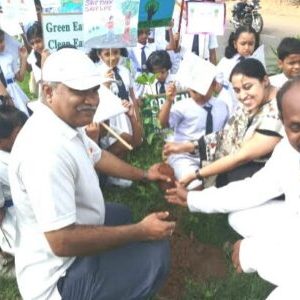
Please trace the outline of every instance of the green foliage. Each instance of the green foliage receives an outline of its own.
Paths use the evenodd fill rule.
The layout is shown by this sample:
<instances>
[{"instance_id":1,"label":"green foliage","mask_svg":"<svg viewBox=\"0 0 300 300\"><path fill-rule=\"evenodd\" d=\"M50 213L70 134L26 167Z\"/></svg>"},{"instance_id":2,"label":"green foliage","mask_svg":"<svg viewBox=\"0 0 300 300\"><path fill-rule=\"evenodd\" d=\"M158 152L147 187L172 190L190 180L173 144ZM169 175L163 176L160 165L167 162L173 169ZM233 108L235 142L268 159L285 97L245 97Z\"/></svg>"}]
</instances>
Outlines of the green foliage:
<instances>
[{"instance_id":1,"label":"green foliage","mask_svg":"<svg viewBox=\"0 0 300 300\"><path fill-rule=\"evenodd\" d=\"M17 286L15 279L9 279L1 277L0 278L0 299L7 300L21 300L20 294L19 294Z\"/></svg>"},{"instance_id":2,"label":"green foliage","mask_svg":"<svg viewBox=\"0 0 300 300\"><path fill-rule=\"evenodd\" d=\"M159 9L160 5L158 1L154 0L149 0L145 5L145 11L147 11L147 16L148 21L151 21L153 16Z\"/></svg>"},{"instance_id":3,"label":"green foliage","mask_svg":"<svg viewBox=\"0 0 300 300\"><path fill-rule=\"evenodd\" d=\"M122 2L121 7L122 12L124 15L128 15L126 14L130 13L132 17L136 15L137 14L139 10L138 11L139 5L139 1L129 0L125 0L127 1Z\"/></svg>"}]
</instances>

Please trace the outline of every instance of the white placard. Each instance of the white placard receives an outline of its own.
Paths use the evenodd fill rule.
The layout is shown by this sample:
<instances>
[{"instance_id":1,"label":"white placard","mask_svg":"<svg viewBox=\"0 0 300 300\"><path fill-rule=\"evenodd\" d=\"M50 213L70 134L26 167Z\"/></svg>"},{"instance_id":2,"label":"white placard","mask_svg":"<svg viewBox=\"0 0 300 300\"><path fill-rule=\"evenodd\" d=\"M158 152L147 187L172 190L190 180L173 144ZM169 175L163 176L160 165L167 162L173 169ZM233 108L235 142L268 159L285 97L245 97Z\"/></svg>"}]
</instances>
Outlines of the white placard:
<instances>
[{"instance_id":1,"label":"white placard","mask_svg":"<svg viewBox=\"0 0 300 300\"><path fill-rule=\"evenodd\" d=\"M217 73L217 69L215 65L193 53L189 51L184 57L181 63L177 74L175 79L179 81L180 85L191 89L205 96L207 92L211 85L211 84Z\"/></svg>"},{"instance_id":2,"label":"white placard","mask_svg":"<svg viewBox=\"0 0 300 300\"><path fill-rule=\"evenodd\" d=\"M45 47L51 51L55 50L60 47L66 45L72 45L79 49L83 49L83 23L82 14L43 14L42 16L43 34Z\"/></svg>"},{"instance_id":3,"label":"white placard","mask_svg":"<svg viewBox=\"0 0 300 300\"><path fill-rule=\"evenodd\" d=\"M187 33L193 34L202 33L208 33L218 35L223 35L224 33L225 17L225 13L224 4L204 2L187 2Z\"/></svg>"},{"instance_id":4,"label":"white placard","mask_svg":"<svg viewBox=\"0 0 300 300\"><path fill-rule=\"evenodd\" d=\"M93 121L95 122L99 122L99 123L109 119L110 118L118 115L123 113L127 111L121 104L121 100L102 84L99 90L99 92L100 102L95 113Z\"/></svg>"},{"instance_id":5,"label":"white placard","mask_svg":"<svg viewBox=\"0 0 300 300\"><path fill-rule=\"evenodd\" d=\"M20 23L26 24L31 23L37 20L37 15L35 7L34 0L1 0L1 4L3 12L3 17L13 23L19 24Z\"/></svg>"}]
</instances>

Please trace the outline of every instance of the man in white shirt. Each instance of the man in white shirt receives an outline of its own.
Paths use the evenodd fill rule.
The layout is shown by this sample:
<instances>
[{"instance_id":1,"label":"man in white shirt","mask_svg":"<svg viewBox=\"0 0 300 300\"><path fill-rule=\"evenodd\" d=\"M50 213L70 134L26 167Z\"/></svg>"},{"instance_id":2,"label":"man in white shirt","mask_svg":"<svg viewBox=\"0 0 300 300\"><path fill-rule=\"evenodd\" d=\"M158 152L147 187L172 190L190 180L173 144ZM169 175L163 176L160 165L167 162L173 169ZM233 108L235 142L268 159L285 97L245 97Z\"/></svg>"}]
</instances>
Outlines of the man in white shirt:
<instances>
[{"instance_id":1,"label":"man in white shirt","mask_svg":"<svg viewBox=\"0 0 300 300\"><path fill-rule=\"evenodd\" d=\"M171 203L187 206L191 212L215 213L229 213L229 223L244 239L238 241L234 244L232 257L234 266L238 272L257 272L264 279L277 286L267 299L300 299L300 289L298 284L300 273L300 187L299 183L300 173L300 77L286 83L278 93L277 97L279 110L281 114L287 137L280 142L276 147L272 156L263 168L251 178L232 183L219 189L213 187L200 192L189 192L178 184L177 188L168 191L166 198ZM285 194L285 200L271 200L283 194Z\"/></svg>"},{"instance_id":2,"label":"man in white shirt","mask_svg":"<svg viewBox=\"0 0 300 300\"><path fill-rule=\"evenodd\" d=\"M91 123L99 100L98 91L100 79L94 63L80 50L66 48L51 54L46 60L42 68L43 90L43 101L37 105L33 115L20 132L12 150L9 176L17 217L16 248L15 252L18 286L23 299L144 299L154 294L161 286L167 273L169 261L169 250L168 243L165 239L173 233L175 223L166 221L167 212L159 212L148 215L140 222L131 225L129 209L119 205L105 204L98 182L96 170L109 175L135 180L148 180L167 179L158 172L158 165L154 165L147 171L132 167L99 147L85 135L81 127Z\"/></svg>"}]
</instances>

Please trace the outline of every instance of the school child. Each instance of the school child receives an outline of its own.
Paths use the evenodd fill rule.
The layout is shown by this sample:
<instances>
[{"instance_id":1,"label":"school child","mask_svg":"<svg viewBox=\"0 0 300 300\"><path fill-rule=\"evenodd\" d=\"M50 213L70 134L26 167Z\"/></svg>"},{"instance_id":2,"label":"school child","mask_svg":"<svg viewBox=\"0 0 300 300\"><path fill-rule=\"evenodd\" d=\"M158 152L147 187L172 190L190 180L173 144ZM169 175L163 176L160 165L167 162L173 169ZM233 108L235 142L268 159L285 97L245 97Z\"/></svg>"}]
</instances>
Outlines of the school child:
<instances>
[{"instance_id":1,"label":"school child","mask_svg":"<svg viewBox=\"0 0 300 300\"><path fill-rule=\"evenodd\" d=\"M11 196L8 175L9 154L11 150L16 137L18 133L28 118L24 113L13 106L7 105L0 105L0 226L2 230L0 233L0 273L3 275L9 275L11 272L11 268L13 265L13 257L10 255L14 255L15 229L15 224L16 220L15 213Z\"/></svg>"},{"instance_id":2,"label":"school child","mask_svg":"<svg viewBox=\"0 0 300 300\"><path fill-rule=\"evenodd\" d=\"M41 89L40 85L41 81L41 67L44 61L49 54L47 50L45 49L43 39L43 34L41 22L37 21L30 26L27 30L26 35L27 40L32 49L27 59L27 62L31 68L32 73L31 74L31 82L36 84L35 88L31 87L31 92L37 93L40 99L41 95Z\"/></svg>"},{"instance_id":3,"label":"school child","mask_svg":"<svg viewBox=\"0 0 300 300\"><path fill-rule=\"evenodd\" d=\"M216 99L213 95L216 83L214 79L215 74L211 74L211 83L206 87L206 91L202 90L197 90L195 87L195 82L191 81L187 87L191 97L184 99L173 104L176 93L176 88L174 84L167 87L166 94L166 100L161 109L158 115L158 120L163 128L167 127L173 130L175 132L167 139L170 141L184 142L190 140L196 140L205 134L222 129L228 118L228 110L226 105L223 101ZM168 163L174 168L175 176L178 180L185 174L192 171L196 171L200 163L199 155L197 158L196 153L185 153L183 154L173 154L168 157ZM200 180L195 180L187 188L192 189L199 188L201 184ZM204 63L210 64L210 63L204 60ZM201 78L196 79L201 81Z\"/></svg>"},{"instance_id":4,"label":"school child","mask_svg":"<svg viewBox=\"0 0 300 300\"><path fill-rule=\"evenodd\" d=\"M259 46L259 35L252 28L248 27L240 27L235 31L230 34L227 47L225 49L225 56L220 61L217 66L218 73L217 77L217 81L219 84L217 89L219 93L218 98L225 102L228 106L229 111L231 116L235 110L235 109L238 104L236 97L229 79L231 72L237 63L244 59L252 56L255 51Z\"/></svg>"},{"instance_id":5,"label":"school child","mask_svg":"<svg viewBox=\"0 0 300 300\"><path fill-rule=\"evenodd\" d=\"M7 86L6 88L13 101L14 105L22 111L27 115L30 115L27 108L27 104L29 100L16 81L23 81L25 74L26 70L27 62L26 63L28 53L25 47L20 47L19 52L20 66L18 66L18 60L14 59L13 54L9 52L6 48L5 41L5 32L0 29L0 64Z\"/></svg>"},{"instance_id":6,"label":"school child","mask_svg":"<svg viewBox=\"0 0 300 300\"><path fill-rule=\"evenodd\" d=\"M133 70L134 78L135 79L144 72L148 72L146 64L147 59L151 53L157 50L171 50L175 49L172 28L168 30L170 36L170 40L169 44L165 43L166 44L160 43L149 43L148 41L150 29L138 29L138 42L136 47L128 48L128 56L131 61ZM137 97L138 98L142 96L144 88L143 86L136 83L134 83L134 90Z\"/></svg>"},{"instance_id":7,"label":"school child","mask_svg":"<svg viewBox=\"0 0 300 300\"><path fill-rule=\"evenodd\" d=\"M115 117L110 118L109 121L110 126L115 130L130 144L134 147L138 146L142 140L142 131L137 103L133 89L133 80L130 71L125 66L121 64L121 54L126 55L126 49L111 48L113 49L93 49L90 54L91 59L97 64L99 73L103 78L103 84L111 90L116 95L121 99L122 103L128 110L128 114L121 114ZM107 135L100 139L100 145L116 155L120 157L124 157L128 150L118 141L113 137ZM113 183L123 182L124 180L116 179Z\"/></svg>"},{"instance_id":8,"label":"school child","mask_svg":"<svg viewBox=\"0 0 300 300\"><path fill-rule=\"evenodd\" d=\"M269 77L271 84L276 87L279 88L288 80L300 75L300 40L297 38L291 37L287 37L282 40L278 46L277 50L278 62L278 66L282 72L276 75Z\"/></svg>"}]
</instances>

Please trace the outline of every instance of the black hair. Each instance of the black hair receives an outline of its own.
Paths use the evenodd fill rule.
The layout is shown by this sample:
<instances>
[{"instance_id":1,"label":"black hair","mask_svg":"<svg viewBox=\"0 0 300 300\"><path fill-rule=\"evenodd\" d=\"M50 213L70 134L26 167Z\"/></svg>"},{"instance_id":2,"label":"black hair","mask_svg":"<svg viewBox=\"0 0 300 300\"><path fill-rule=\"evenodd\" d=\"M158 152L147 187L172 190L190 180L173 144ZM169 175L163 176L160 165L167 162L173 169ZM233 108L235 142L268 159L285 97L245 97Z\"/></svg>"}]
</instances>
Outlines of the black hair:
<instances>
[{"instance_id":1,"label":"black hair","mask_svg":"<svg viewBox=\"0 0 300 300\"><path fill-rule=\"evenodd\" d=\"M58 51L62 49L67 49L65 48L70 49L76 49L78 48L74 45L70 44L65 44L60 46L57 48L57 52Z\"/></svg>"},{"instance_id":2,"label":"black hair","mask_svg":"<svg viewBox=\"0 0 300 300\"><path fill-rule=\"evenodd\" d=\"M149 71L153 73L153 69L154 67L158 67L162 69L164 68L168 70L170 70L172 66L172 64L169 53L165 50L158 50L151 53L146 62L146 66Z\"/></svg>"},{"instance_id":3,"label":"black hair","mask_svg":"<svg viewBox=\"0 0 300 300\"><path fill-rule=\"evenodd\" d=\"M0 139L4 139L10 137L14 129L18 127L22 127L25 123L28 118L25 113L16 108L16 107L9 105L2 104L1 106L0 104Z\"/></svg>"},{"instance_id":4,"label":"black hair","mask_svg":"<svg viewBox=\"0 0 300 300\"><path fill-rule=\"evenodd\" d=\"M30 43L30 39L31 40L35 38L43 38L43 32L41 23L38 21L36 21L27 29L26 34L27 41Z\"/></svg>"},{"instance_id":5,"label":"black hair","mask_svg":"<svg viewBox=\"0 0 300 300\"><path fill-rule=\"evenodd\" d=\"M284 60L287 57L292 54L300 54L300 39L292 37L285 37L287 38L283 38L277 48L277 55L280 60Z\"/></svg>"},{"instance_id":6,"label":"black hair","mask_svg":"<svg viewBox=\"0 0 300 300\"><path fill-rule=\"evenodd\" d=\"M231 33L228 40L228 44L225 49L225 57L228 58L232 58L237 52L236 48L234 46L234 42L236 42L241 34L244 33L251 33L254 35L255 39L255 45L254 50L255 50L259 47L260 41L260 37L258 33L251 27L246 26L242 26L238 28L237 27L236 31Z\"/></svg>"},{"instance_id":7,"label":"black hair","mask_svg":"<svg viewBox=\"0 0 300 300\"><path fill-rule=\"evenodd\" d=\"M138 27L138 36L141 35L142 32L146 30L148 31L148 34L150 34L150 28L142 28Z\"/></svg>"},{"instance_id":8,"label":"black hair","mask_svg":"<svg viewBox=\"0 0 300 300\"><path fill-rule=\"evenodd\" d=\"M282 106L283 98L286 93L287 92L294 86L298 84L300 84L300 76L297 76L292 79L288 80L278 91L276 95L277 105L280 117L282 120Z\"/></svg>"},{"instance_id":9,"label":"black hair","mask_svg":"<svg viewBox=\"0 0 300 300\"><path fill-rule=\"evenodd\" d=\"M26 34L26 38L29 44L31 40L35 38L43 38L43 32L41 23L39 21L35 21L27 30ZM36 64L40 69L41 67L41 55L39 52L35 51L34 50L34 54L36 58Z\"/></svg>"},{"instance_id":10,"label":"black hair","mask_svg":"<svg viewBox=\"0 0 300 300\"><path fill-rule=\"evenodd\" d=\"M233 76L237 74L241 74L246 76L249 77L258 79L259 81L263 81L263 80L267 74L265 68L262 63L258 60L253 58L248 58L244 60L239 62L233 69L230 75L230 80L231 82Z\"/></svg>"},{"instance_id":11,"label":"black hair","mask_svg":"<svg viewBox=\"0 0 300 300\"><path fill-rule=\"evenodd\" d=\"M100 61L98 54L99 54L105 49L107 48L92 48L88 55L91 60L95 63ZM123 57L128 57L128 52L126 48L119 48L120 50L120 55Z\"/></svg>"}]
</instances>

